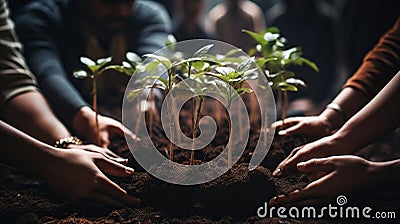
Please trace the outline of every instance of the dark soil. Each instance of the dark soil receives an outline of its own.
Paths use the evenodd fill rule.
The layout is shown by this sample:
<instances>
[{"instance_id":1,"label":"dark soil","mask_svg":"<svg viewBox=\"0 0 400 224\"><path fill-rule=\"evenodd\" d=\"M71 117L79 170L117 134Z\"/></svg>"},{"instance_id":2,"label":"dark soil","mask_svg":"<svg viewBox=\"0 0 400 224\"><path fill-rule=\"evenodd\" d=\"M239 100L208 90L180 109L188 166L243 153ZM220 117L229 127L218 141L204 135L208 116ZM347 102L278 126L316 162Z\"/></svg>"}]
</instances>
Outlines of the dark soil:
<instances>
[{"instance_id":1,"label":"dark soil","mask_svg":"<svg viewBox=\"0 0 400 224\"><path fill-rule=\"evenodd\" d=\"M114 139L111 148L120 155L129 158L129 165L135 168L136 172L131 178L124 178L112 179L131 194L140 198L142 202L141 206L137 208L126 208L115 209L88 202L71 203L63 200L51 192L43 181L25 175L13 169L6 167L0 167L0 223L289 223L365 223L365 220L351 220L346 222L342 220L322 219L295 220L288 218L257 218L257 209L270 199L278 194L286 194L296 189L303 188L308 182L306 177L298 173L290 177L277 179L271 176L271 171L297 146L304 144L306 140L300 136L283 137L276 137L262 165L250 171L247 164L251 157L260 133L252 130L245 152L233 168L220 177L208 183L191 186L180 186L160 181L147 173L136 163L124 141L118 138ZM379 161L396 158L400 158L400 130L360 152L361 156ZM383 211L395 211L399 214L400 191L384 192L377 188L375 192L371 192L368 198L349 198L350 202L357 204L361 201L367 205ZM206 162L219 155L227 143L227 128L218 130L217 138L204 150L196 153L196 162ZM165 138L163 133L156 124L153 129L153 141L162 154L167 155L168 142ZM174 162L187 163L191 153L187 150L176 149L174 156ZM190 113L183 111L180 118L182 124L186 120L189 127L182 126L183 131L190 131ZM108 110L102 113L112 115L119 119L120 110ZM205 109L203 113L209 112Z\"/></svg>"}]
</instances>

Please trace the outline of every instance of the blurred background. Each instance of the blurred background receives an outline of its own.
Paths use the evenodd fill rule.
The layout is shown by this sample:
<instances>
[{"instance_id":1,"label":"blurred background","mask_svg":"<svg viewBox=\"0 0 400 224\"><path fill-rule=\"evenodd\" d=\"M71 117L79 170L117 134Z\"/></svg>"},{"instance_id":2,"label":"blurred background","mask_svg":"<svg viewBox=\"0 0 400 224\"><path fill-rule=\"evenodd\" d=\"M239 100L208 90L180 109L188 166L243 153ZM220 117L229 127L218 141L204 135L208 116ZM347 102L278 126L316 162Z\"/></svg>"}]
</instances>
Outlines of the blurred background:
<instances>
[{"instance_id":1,"label":"blurred background","mask_svg":"<svg viewBox=\"0 0 400 224\"><path fill-rule=\"evenodd\" d=\"M147 1L156 1L165 6L168 11L173 23L173 33L178 41L197 38L210 38L224 41L247 51L251 47L255 45L251 38L241 32L242 28L260 32L269 26L277 26L288 41L287 47L300 46L303 52L303 56L315 62L321 71L317 73L308 68L302 68L295 70L300 78L306 81L308 88L303 91L290 94L290 109L289 115L305 114L309 115L319 113L322 109L337 93L347 78L353 74L360 65L365 54L377 43L379 39L394 23L399 16L400 1L396 0L143 0ZM36 0L18 0L9 2L12 10L18 10L19 7L27 2Z\"/></svg>"}]
</instances>

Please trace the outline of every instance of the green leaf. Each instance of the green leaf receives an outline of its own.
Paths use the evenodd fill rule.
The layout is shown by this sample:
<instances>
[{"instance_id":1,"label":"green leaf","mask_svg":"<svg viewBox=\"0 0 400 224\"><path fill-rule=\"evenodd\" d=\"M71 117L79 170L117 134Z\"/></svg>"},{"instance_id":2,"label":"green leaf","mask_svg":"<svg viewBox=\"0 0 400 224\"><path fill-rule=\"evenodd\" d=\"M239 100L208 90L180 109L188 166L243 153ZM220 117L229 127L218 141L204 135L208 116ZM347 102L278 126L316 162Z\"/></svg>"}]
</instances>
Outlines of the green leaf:
<instances>
[{"instance_id":1,"label":"green leaf","mask_svg":"<svg viewBox=\"0 0 400 224\"><path fill-rule=\"evenodd\" d=\"M175 35L169 34L167 38L167 40L165 44L166 48L167 46L169 50L174 51L175 45L177 42L176 38L173 36Z\"/></svg>"},{"instance_id":2,"label":"green leaf","mask_svg":"<svg viewBox=\"0 0 400 224\"><path fill-rule=\"evenodd\" d=\"M280 34L275 34L270 32L266 32L263 37L263 39L267 41L268 42L270 42L275 41L279 38Z\"/></svg>"},{"instance_id":3,"label":"green leaf","mask_svg":"<svg viewBox=\"0 0 400 224\"><path fill-rule=\"evenodd\" d=\"M257 65L261 68L263 68L265 64L271 61L277 61L278 59L274 57L275 58L258 58L256 61Z\"/></svg>"},{"instance_id":4,"label":"green leaf","mask_svg":"<svg viewBox=\"0 0 400 224\"><path fill-rule=\"evenodd\" d=\"M93 60L89 59L91 58L83 57L84 56L80 57L80 61L84 64L88 66L88 67L92 66L96 66L96 64Z\"/></svg>"},{"instance_id":5,"label":"green leaf","mask_svg":"<svg viewBox=\"0 0 400 224\"><path fill-rule=\"evenodd\" d=\"M278 82L279 89L283 91L291 91L295 92L299 90L298 89L295 85L289 84L285 82L280 82L279 84Z\"/></svg>"},{"instance_id":6,"label":"green leaf","mask_svg":"<svg viewBox=\"0 0 400 224\"><path fill-rule=\"evenodd\" d=\"M129 93L127 97L128 100L131 101L137 97L144 89L145 88L141 88L133 90L130 92Z\"/></svg>"},{"instance_id":7,"label":"green leaf","mask_svg":"<svg viewBox=\"0 0 400 224\"><path fill-rule=\"evenodd\" d=\"M275 34L279 34L280 32L279 28L274 26L268 28L263 32L265 33L269 32Z\"/></svg>"},{"instance_id":8,"label":"green leaf","mask_svg":"<svg viewBox=\"0 0 400 224\"><path fill-rule=\"evenodd\" d=\"M203 71L209 67L210 66L209 63L206 63L202 61L198 61L191 63L192 66L199 71Z\"/></svg>"},{"instance_id":9,"label":"green leaf","mask_svg":"<svg viewBox=\"0 0 400 224\"><path fill-rule=\"evenodd\" d=\"M161 76L154 75L151 75L147 76L143 79L148 80L156 80L160 81L166 86L168 86L168 80L161 77Z\"/></svg>"},{"instance_id":10,"label":"green leaf","mask_svg":"<svg viewBox=\"0 0 400 224\"><path fill-rule=\"evenodd\" d=\"M170 68L172 63L171 62L168 58L162 56L151 54L145 54L144 57L152 58L160 62L168 69Z\"/></svg>"},{"instance_id":11,"label":"green leaf","mask_svg":"<svg viewBox=\"0 0 400 224\"><path fill-rule=\"evenodd\" d=\"M235 72L235 70L233 68L229 67L217 67L215 70L219 73L223 75L224 76L228 76L229 73Z\"/></svg>"},{"instance_id":12,"label":"green leaf","mask_svg":"<svg viewBox=\"0 0 400 224\"><path fill-rule=\"evenodd\" d=\"M148 73L152 74L159 65L160 63L159 61L155 60L156 61L152 61L145 65L145 68Z\"/></svg>"},{"instance_id":13,"label":"green leaf","mask_svg":"<svg viewBox=\"0 0 400 224\"><path fill-rule=\"evenodd\" d=\"M249 93L253 92L253 90L249 88L240 88L236 90L236 93L239 95L241 95L245 93Z\"/></svg>"},{"instance_id":14,"label":"green leaf","mask_svg":"<svg viewBox=\"0 0 400 224\"><path fill-rule=\"evenodd\" d=\"M293 85L295 85L297 87L302 87L304 88L308 86L306 84L303 80L295 78L288 78L287 80L286 78L286 83Z\"/></svg>"},{"instance_id":15,"label":"green leaf","mask_svg":"<svg viewBox=\"0 0 400 224\"><path fill-rule=\"evenodd\" d=\"M208 44L210 45L207 45L201 48L195 52L192 56L194 58L198 57L200 58L205 56L210 49L211 48L215 45L211 44Z\"/></svg>"},{"instance_id":16,"label":"green leaf","mask_svg":"<svg viewBox=\"0 0 400 224\"><path fill-rule=\"evenodd\" d=\"M242 49L234 49L230 50L223 56L227 57L231 56L239 52L243 52Z\"/></svg>"},{"instance_id":17,"label":"green leaf","mask_svg":"<svg viewBox=\"0 0 400 224\"><path fill-rule=\"evenodd\" d=\"M244 72L243 77L246 80L254 80L258 78L259 78L258 68L253 68L255 69L251 69Z\"/></svg>"},{"instance_id":18,"label":"green leaf","mask_svg":"<svg viewBox=\"0 0 400 224\"><path fill-rule=\"evenodd\" d=\"M100 67L101 67L110 62L111 62L112 58L110 57L106 57L108 58L101 58L96 61L97 65Z\"/></svg>"},{"instance_id":19,"label":"green leaf","mask_svg":"<svg viewBox=\"0 0 400 224\"><path fill-rule=\"evenodd\" d=\"M137 64L141 62L142 60L140 56L139 56L135 53L131 52L127 52L126 54L126 58L132 63Z\"/></svg>"},{"instance_id":20,"label":"green leaf","mask_svg":"<svg viewBox=\"0 0 400 224\"><path fill-rule=\"evenodd\" d=\"M79 71L74 71L73 73L73 77L79 79L85 79L89 77L88 73L84 70L77 70Z\"/></svg>"},{"instance_id":21,"label":"green leaf","mask_svg":"<svg viewBox=\"0 0 400 224\"><path fill-rule=\"evenodd\" d=\"M242 29L242 32L244 32L251 36L254 40L256 40L257 43L264 45L268 43L264 38L265 37L261 34L256 33L245 29Z\"/></svg>"},{"instance_id":22,"label":"green leaf","mask_svg":"<svg viewBox=\"0 0 400 224\"><path fill-rule=\"evenodd\" d=\"M242 62L238 65L237 70L239 72L244 72L250 69L255 63L255 57L251 57L247 59Z\"/></svg>"},{"instance_id":23,"label":"green leaf","mask_svg":"<svg viewBox=\"0 0 400 224\"><path fill-rule=\"evenodd\" d=\"M318 72L319 72L319 69L317 65L313 62L305 58L301 57L300 57L296 59L294 63L297 65L302 65L304 63L315 71Z\"/></svg>"}]
</instances>

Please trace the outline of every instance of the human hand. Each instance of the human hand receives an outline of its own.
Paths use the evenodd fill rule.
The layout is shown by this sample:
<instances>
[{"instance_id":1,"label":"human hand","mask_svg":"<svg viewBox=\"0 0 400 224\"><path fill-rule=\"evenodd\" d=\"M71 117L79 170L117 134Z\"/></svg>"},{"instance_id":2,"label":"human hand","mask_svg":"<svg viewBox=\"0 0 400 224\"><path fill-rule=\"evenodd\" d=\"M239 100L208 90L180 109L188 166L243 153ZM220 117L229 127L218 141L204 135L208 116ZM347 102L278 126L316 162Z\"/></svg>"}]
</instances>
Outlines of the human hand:
<instances>
[{"instance_id":1,"label":"human hand","mask_svg":"<svg viewBox=\"0 0 400 224\"><path fill-rule=\"evenodd\" d=\"M319 158L337 155L346 154L349 150L343 141L339 138L334 135L331 135L305 145L296 148L292 150L288 157L283 160L277 167L273 173L274 176L278 177L282 176L286 176L296 171L296 166L299 162L303 162L313 158Z\"/></svg>"},{"instance_id":2,"label":"human hand","mask_svg":"<svg viewBox=\"0 0 400 224\"><path fill-rule=\"evenodd\" d=\"M287 135L298 134L302 134L311 139L318 139L325 136L331 134L332 130L332 126L324 116L309 116L305 117L293 117L285 119L285 123L281 120L273 123L271 126L279 130L278 134L283 136Z\"/></svg>"},{"instance_id":3,"label":"human hand","mask_svg":"<svg viewBox=\"0 0 400 224\"><path fill-rule=\"evenodd\" d=\"M93 143L97 143L100 147L108 147L110 143L110 139L115 136L126 136L130 140L136 140L136 135L134 134L120 122L111 118L100 115L98 115L98 120L100 136L100 140L101 141L97 142L96 126L96 114L91 108L87 107L82 107L77 113L74 118L73 122L73 126L74 130L80 137L84 138Z\"/></svg>"},{"instance_id":4,"label":"human hand","mask_svg":"<svg viewBox=\"0 0 400 224\"><path fill-rule=\"evenodd\" d=\"M378 178L378 171L379 167L373 163L357 156L335 156L326 158L313 159L297 164L298 170L305 173L311 182L303 190L296 190L285 196L284 195L280 195L271 199L269 203L271 205L295 205L299 206L321 204L326 203L338 196L343 194L347 195L370 187L375 183Z\"/></svg>"},{"instance_id":5,"label":"human hand","mask_svg":"<svg viewBox=\"0 0 400 224\"><path fill-rule=\"evenodd\" d=\"M52 169L44 169L42 176L52 189L61 196L72 201L78 201L84 199L111 206L120 207L124 205L132 206L140 204L140 200L130 195L118 185L106 177L104 173L115 176L124 177L132 175L135 171L131 168L120 164L120 159L107 156L102 153L91 151L100 147L92 148L94 147L81 146L87 149L55 149L54 158L48 161L49 165Z\"/></svg>"}]
</instances>

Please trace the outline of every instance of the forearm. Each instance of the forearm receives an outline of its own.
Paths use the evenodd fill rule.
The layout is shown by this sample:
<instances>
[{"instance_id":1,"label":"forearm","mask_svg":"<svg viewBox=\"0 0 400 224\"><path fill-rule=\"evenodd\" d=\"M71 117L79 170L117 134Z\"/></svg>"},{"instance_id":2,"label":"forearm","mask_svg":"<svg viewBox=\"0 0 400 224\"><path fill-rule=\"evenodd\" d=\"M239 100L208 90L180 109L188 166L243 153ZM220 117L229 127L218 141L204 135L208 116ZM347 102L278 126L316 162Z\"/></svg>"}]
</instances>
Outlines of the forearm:
<instances>
[{"instance_id":1,"label":"forearm","mask_svg":"<svg viewBox=\"0 0 400 224\"><path fill-rule=\"evenodd\" d=\"M0 158L1 158L0 162L21 170L30 174L40 176L47 169L46 164L49 164L55 157L56 149L37 140L12 127L4 122L0 121Z\"/></svg>"},{"instance_id":2,"label":"forearm","mask_svg":"<svg viewBox=\"0 0 400 224\"><path fill-rule=\"evenodd\" d=\"M363 107L367 104L368 100L359 90L349 87L344 88L332 102L338 104L341 108L343 112L347 119L349 119ZM327 108L322 112L320 116L324 116L330 125L332 130L339 129L346 121L337 111Z\"/></svg>"},{"instance_id":3,"label":"forearm","mask_svg":"<svg viewBox=\"0 0 400 224\"><path fill-rule=\"evenodd\" d=\"M37 139L50 144L54 144L58 139L70 136L69 132L61 122L56 118L43 96L38 92L29 92L16 96L5 104L2 112L4 120L11 125Z\"/></svg>"},{"instance_id":4,"label":"forearm","mask_svg":"<svg viewBox=\"0 0 400 224\"><path fill-rule=\"evenodd\" d=\"M368 103L365 107L351 118L339 131L334 134L335 138L342 142L344 146L349 148L355 151L369 144L374 141L379 137L392 130L400 125L400 108L397 101L400 97L400 73L397 74L372 101Z\"/></svg>"}]
</instances>

